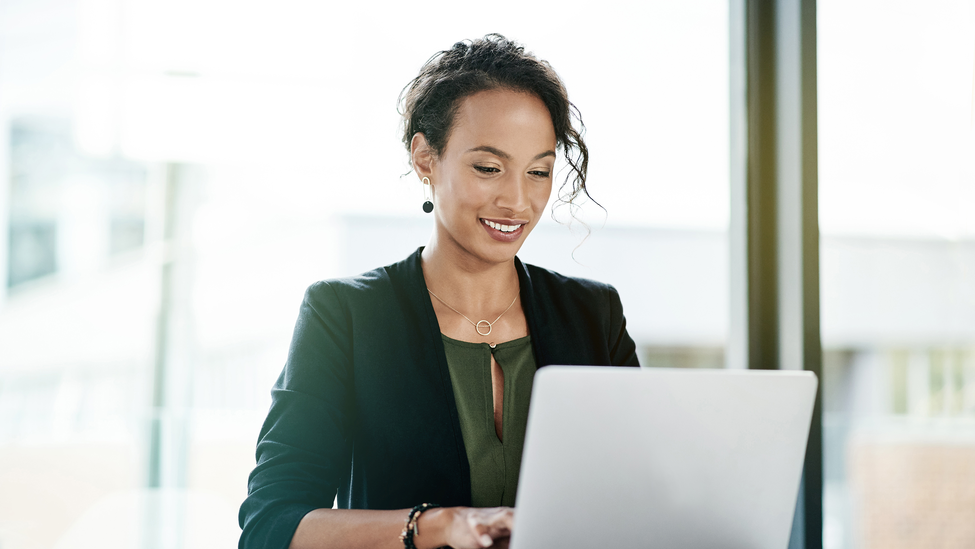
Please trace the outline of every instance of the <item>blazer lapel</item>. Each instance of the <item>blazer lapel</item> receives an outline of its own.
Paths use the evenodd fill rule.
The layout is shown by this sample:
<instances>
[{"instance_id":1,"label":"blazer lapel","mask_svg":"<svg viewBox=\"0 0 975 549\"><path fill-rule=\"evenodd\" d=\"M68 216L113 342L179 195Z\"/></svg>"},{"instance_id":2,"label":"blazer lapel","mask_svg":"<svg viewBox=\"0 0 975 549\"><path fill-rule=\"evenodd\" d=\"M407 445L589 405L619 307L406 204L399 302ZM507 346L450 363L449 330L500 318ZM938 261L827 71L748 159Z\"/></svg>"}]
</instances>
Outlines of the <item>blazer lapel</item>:
<instances>
[{"instance_id":1,"label":"blazer lapel","mask_svg":"<svg viewBox=\"0 0 975 549\"><path fill-rule=\"evenodd\" d=\"M531 342L537 368L550 364L549 357L551 356L544 342L553 340L548 335L547 331L551 329L548 320L539 318L539 311L536 305L536 297L531 278L526 266L515 256L515 265L519 279L521 300L523 309L531 338Z\"/></svg>"}]
</instances>

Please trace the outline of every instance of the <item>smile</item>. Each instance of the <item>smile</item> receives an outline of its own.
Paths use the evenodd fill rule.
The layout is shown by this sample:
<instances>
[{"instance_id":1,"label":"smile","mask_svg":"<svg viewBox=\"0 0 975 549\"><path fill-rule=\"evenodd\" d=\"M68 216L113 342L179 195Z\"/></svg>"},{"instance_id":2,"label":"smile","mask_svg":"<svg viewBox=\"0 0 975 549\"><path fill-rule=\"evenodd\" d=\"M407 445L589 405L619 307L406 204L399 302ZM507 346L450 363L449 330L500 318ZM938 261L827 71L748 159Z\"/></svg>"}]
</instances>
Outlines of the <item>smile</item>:
<instances>
[{"instance_id":1,"label":"smile","mask_svg":"<svg viewBox=\"0 0 975 549\"><path fill-rule=\"evenodd\" d=\"M506 225L500 224L484 219L480 220L486 225L498 231L505 233L510 233L515 231L523 226L522 224L514 225Z\"/></svg>"},{"instance_id":2,"label":"smile","mask_svg":"<svg viewBox=\"0 0 975 549\"><path fill-rule=\"evenodd\" d=\"M526 229L526 223L509 224L505 224L481 218L481 223L488 236L490 236L493 240L504 243L511 243L518 242L524 234ZM513 220L504 220L508 222Z\"/></svg>"}]
</instances>

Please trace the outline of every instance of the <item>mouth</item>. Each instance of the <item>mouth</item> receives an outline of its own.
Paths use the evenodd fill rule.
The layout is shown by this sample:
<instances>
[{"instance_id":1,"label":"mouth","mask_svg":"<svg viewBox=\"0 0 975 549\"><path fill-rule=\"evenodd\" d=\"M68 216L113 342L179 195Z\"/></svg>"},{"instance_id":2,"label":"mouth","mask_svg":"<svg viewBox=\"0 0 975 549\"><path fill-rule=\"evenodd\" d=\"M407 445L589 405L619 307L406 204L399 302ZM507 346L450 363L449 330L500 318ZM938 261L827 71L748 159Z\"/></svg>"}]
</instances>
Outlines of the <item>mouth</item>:
<instances>
[{"instance_id":1,"label":"mouth","mask_svg":"<svg viewBox=\"0 0 975 549\"><path fill-rule=\"evenodd\" d=\"M525 224L519 224L507 225L499 223L494 222L486 219L481 219L482 223L494 229L503 233L509 233L513 232L523 226Z\"/></svg>"},{"instance_id":2,"label":"mouth","mask_svg":"<svg viewBox=\"0 0 975 549\"><path fill-rule=\"evenodd\" d=\"M511 242L516 240L520 237L524 230L526 223L520 223L506 224L493 221L487 219L481 218L481 223L490 236L496 240L504 242Z\"/></svg>"}]
</instances>

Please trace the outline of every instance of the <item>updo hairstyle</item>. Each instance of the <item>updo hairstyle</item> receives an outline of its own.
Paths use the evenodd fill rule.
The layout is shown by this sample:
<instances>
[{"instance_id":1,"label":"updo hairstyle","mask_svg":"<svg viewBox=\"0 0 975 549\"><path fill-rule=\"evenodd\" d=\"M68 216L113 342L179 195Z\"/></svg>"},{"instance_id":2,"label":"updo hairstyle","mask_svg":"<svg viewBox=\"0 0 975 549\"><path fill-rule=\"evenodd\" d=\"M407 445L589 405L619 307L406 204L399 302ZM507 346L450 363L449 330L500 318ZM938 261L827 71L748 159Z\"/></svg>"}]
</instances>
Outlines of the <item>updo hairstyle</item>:
<instances>
[{"instance_id":1,"label":"updo hairstyle","mask_svg":"<svg viewBox=\"0 0 975 549\"><path fill-rule=\"evenodd\" d=\"M527 92L537 96L546 106L550 113L558 145L563 152L570 169L559 191L559 201L570 204L583 192L590 198L586 185L588 150L583 138L585 128L578 110L569 100L567 92L560 78L547 61L539 60L522 46L498 34L488 34L484 38L455 43L451 49L437 53L424 64L418 76L405 87L399 98L399 111L403 118L403 142L409 152L413 135L423 133L435 156L440 156L445 149L461 100L478 92L499 89Z\"/></svg>"}]
</instances>

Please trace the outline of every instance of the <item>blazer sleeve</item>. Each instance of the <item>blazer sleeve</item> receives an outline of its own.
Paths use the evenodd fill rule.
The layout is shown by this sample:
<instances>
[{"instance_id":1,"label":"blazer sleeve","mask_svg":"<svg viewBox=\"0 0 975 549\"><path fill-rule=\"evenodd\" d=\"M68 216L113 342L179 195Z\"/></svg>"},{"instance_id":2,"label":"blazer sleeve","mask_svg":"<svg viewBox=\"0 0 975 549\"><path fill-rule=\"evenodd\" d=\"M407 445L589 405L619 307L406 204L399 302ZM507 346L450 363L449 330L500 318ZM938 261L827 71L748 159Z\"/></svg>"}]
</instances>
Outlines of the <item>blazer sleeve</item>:
<instances>
[{"instance_id":1,"label":"blazer sleeve","mask_svg":"<svg viewBox=\"0 0 975 549\"><path fill-rule=\"evenodd\" d=\"M626 330L626 322L620 297L617 290L612 285L607 285L608 293L608 302L610 306L609 346L612 365L619 366L639 366L635 343Z\"/></svg>"},{"instance_id":2,"label":"blazer sleeve","mask_svg":"<svg viewBox=\"0 0 975 549\"><path fill-rule=\"evenodd\" d=\"M340 481L348 476L351 465L351 433L354 420L352 403L353 397L351 318L334 288L326 282L319 282L308 288L302 302L286 364L271 391L272 404L259 436L256 452L257 465L249 477L247 497L240 508L239 521L242 530L239 549L286 549L303 515L316 508L331 508Z\"/></svg>"}]
</instances>

